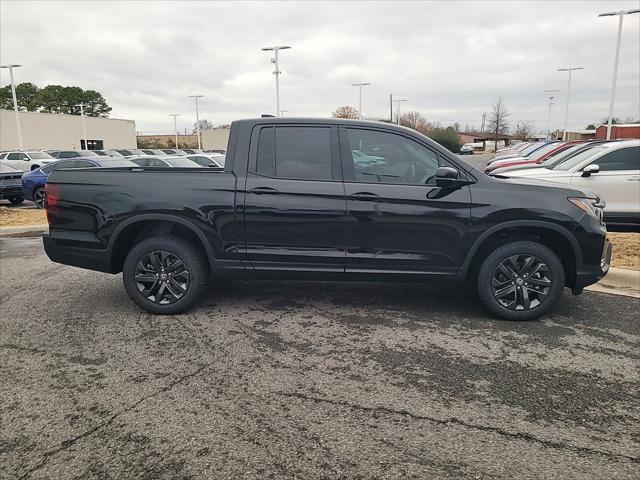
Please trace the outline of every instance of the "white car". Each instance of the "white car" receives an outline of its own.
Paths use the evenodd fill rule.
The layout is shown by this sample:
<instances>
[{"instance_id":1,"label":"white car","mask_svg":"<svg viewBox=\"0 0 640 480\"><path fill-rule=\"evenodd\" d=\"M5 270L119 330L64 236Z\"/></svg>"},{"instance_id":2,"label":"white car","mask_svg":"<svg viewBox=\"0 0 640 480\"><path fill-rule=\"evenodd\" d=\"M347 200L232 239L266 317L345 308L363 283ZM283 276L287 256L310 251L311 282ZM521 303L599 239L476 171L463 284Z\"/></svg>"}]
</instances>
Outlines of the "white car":
<instances>
[{"instance_id":1,"label":"white car","mask_svg":"<svg viewBox=\"0 0 640 480\"><path fill-rule=\"evenodd\" d=\"M529 169L504 172L501 176L513 178L527 178L545 180L574 185L597 192L606 203L605 210L605 222L612 225L635 226L640 225L640 140L625 140L598 144L550 168Z\"/></svg>"},{"instance_id":2,"label":"white car","mask_svg":"<svg viewBox=\"0 0 640 480\"><path fill-rule=\"evenodd\" d=\"M20 171L24 172L34 170L57 160L46 152L36 151L10 151L0 153L0 162L10 166Z\"/></svg>"}]
</instances>

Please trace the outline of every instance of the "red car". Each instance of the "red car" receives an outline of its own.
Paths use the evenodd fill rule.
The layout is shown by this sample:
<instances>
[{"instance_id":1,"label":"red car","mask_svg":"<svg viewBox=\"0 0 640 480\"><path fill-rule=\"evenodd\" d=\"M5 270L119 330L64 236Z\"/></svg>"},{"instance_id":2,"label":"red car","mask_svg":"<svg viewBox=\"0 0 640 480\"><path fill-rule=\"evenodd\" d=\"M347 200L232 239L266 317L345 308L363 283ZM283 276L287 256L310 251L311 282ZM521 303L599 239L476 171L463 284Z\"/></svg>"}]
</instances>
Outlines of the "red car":
<instances>
[{"instance_id":1,"label":"red car","mask_svg":"<svg viewBox=\"0 0 640 480\"><path fill-rule=\"evenodd\" d=\"M508 167L517 165L522 166L537 164L541 164L542 163L551 157L562 152L575 145L586 142L583 140L576 140L567 142L561 143L553 149L540 156L533 159L525 159L521 158L507 159L499 162L495 162L487 166L485 170L487 174L499 168Z\"/></svg>"}]
</instances>

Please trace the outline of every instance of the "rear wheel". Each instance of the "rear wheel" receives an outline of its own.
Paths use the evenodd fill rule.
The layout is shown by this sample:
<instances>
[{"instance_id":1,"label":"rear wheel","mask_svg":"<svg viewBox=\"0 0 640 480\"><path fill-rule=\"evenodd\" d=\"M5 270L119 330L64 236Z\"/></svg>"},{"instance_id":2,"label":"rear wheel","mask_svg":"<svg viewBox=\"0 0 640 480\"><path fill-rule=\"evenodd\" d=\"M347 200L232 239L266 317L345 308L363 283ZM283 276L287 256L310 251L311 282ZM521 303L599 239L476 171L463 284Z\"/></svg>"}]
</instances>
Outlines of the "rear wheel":
<instances>
[{"instance_id":1,"label":"rear wheel","mask_svg":"<svg viewBox=\"0 0 640 480\"><path fill-rule=\"evenodd\" d=\"M33 196L33 200L36 207L36 208L41 209L45 207L46 194L44 188L40 187L35 190Z\"/></svg>"},{"instance_id":2,"label":"rear wheel","mask_svg":"<svg viewBox=\"0 0 640 480\"><path fill-rule=\"evenodd\" d=\"M564 268L558 256L544 245L529 241L516 241L497 247L482 263L477 278L480 300L490 312L501 318L508 320L531 320L539 317L555 306L562 295L564 287Z\"/></svg>"},{"instance_id":3,"label":"rear wheel","mask_svg":"<svg viewBox=\"0 0 640 480\"><path fill-rule=\"evenodd\" d=\"M171 236L167 237L152 237L137 244L127 255L123 268L123 280L126 291L135 303L146 311L157 314L177 314L188 310L198 301L206 288L208 277L206 261L194 245L183 238Z\"/></svg>"},{"instance_id":4,"label":"rear wheel","mask_svg":"<svg viewBox=\"0 0 640 480\"><path fill-rule=\"evenodd\" d=\"M15 196L17 197L13 197L9 198L10 203L14 205L17 205L23 203L24 199L22 196Z\"/></svg>"}]
</instances>

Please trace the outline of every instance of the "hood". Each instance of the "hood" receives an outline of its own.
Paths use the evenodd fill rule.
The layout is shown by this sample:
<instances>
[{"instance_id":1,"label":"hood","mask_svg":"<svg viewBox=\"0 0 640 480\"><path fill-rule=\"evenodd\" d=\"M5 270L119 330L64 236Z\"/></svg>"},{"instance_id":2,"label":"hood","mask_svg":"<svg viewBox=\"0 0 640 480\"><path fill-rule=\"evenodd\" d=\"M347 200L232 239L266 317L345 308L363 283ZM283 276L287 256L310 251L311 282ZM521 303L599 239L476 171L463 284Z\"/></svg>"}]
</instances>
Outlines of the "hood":
<instances>
[{"instance_id":1,"label":"hood","mask_svg":"<svg viewBox=\"0 0 640 480\"><path fill-rule=\"evenodd\" d=\"M504 176L511 178L534 178L547 180L551 180L564 178L568 179L571 178L571 173L567 171L547 169L548 168L531 168L505 172Z\"/></svg>"},{"instance_id":2,"label":"hood","mask_svg":"<svg viewBox=\"0 0 640 480\"><path fill-rule=\"evenodd\" d=\"M526 185L530 186L551 188L563 190L567 191L567 196L571 196L600 199L599 195L592 191L578 186L541 179L527 178L506 178L502 180L508 183L520 185Z\"/></svg>"}]
</instances>

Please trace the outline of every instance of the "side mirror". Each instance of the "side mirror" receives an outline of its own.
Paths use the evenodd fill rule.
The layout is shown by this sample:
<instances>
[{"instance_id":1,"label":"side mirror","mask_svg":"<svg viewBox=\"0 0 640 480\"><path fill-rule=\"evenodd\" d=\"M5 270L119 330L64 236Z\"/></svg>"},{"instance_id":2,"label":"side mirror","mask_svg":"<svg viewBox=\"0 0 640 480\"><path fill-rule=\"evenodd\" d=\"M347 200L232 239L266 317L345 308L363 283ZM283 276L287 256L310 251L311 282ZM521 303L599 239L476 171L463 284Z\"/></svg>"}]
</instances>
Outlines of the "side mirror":
<instances>
[{"instance_id":1,"label":"side mirror","mask_svg":"<svg viewBox=\"0 0 640 480\"><path fill-rule=\"evenodd\" d=\"M442 166L444 167L438 167L436 173L436 186L444 188L450 188L459 186L462 184L467 183L459 181L459 172L457 168Z\"/></svg>"},{"instance_id":2,"label":"side mirror","mask_svg":"<svg viewBox=\"0 0 640 480\"><path fill-rule=\"evenodd\" d=\"M588 177L595 173L599 173L600 169L599 165L595 164L590 164L585 167L582 172L581 176L584 177Z\"/></svg>"}]
</instances>

